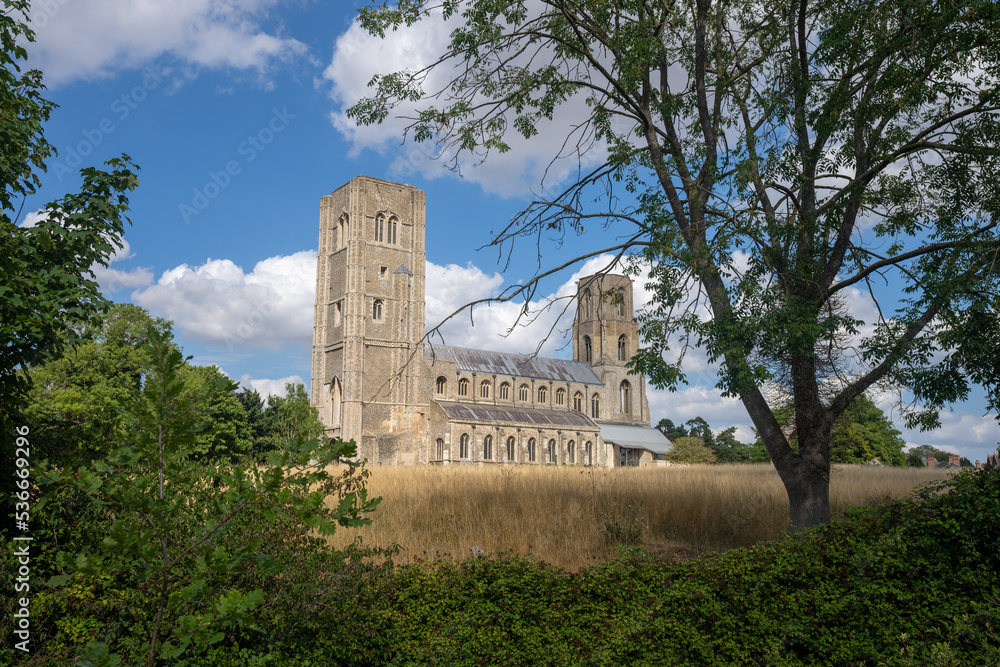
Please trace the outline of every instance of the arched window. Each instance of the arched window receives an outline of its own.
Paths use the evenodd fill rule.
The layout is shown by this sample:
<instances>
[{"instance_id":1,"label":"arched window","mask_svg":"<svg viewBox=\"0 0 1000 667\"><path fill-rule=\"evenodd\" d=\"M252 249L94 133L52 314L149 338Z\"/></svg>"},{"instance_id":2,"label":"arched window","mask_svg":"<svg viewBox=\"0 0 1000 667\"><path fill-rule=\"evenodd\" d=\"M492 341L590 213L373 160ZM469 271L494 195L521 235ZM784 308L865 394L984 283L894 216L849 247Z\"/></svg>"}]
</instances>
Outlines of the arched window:
<instances>
[{"instance_id":1,"label":"arched window","mask_svg":"<svg viewBox=\"0 0 1000 667\"><path fill-rule=\"evenodd\" d=\"M398 218L393 217L389 219L388 224L386 242L392 245L396 245L398 238L397 234L398 222Z\"/></svg>"},{"instance_id":2,"label":"arched window","mask_svg":"<svg viewBox=\"0 0 1000 667\"><path fill-rule=\"evenodd\" d=\"M331 383L330 388L330 425L335 426L340 425L341 421L342 389L341 384L338 378L334 378Z\"/></svg>"},{"instance_id":3,"label":"arched window","mask_svg":"<svg viewBox=\"0 0 1000 667\"><path fill-rule=\"evenodd\" d=\"M538 390L538 402L543 403L547 402L547 387L541 386Z\"/></svg>"},{"instance_id":4,"label":"arched window","mask_svg":"<svg viewBox=\"0 0 1000 667\"><path fill-rule=\"evenodd\" d=\"M583 463L588 466L592 465L592 444L589 440L584 447L584 458Z\"/></svg>"},{"instance_id":5,"label":"arched window","mask_svg":"<svg viewBox=\"0 0 1000 667\"><path fill-rule=\"evenodd\" d=\"M519 388L518 396L518 400L523 401L528 401L530 396L529 392L529 388L527 384L522 384Z\"/></svg>"},{"instance_id":6,"label":"arched window","mask_svg":"<svg viewBox=\"0 0 1000 667\"><path fill-rule=\"evenodd\" d=\"M584 352L584 362L592 362L593 356L592 342L590 336L584 336L583 340Z\"/></svg>"},{"instance_id":7,"label":"arched window","mask_svg":"<svg viewBox=\"0 0 1000 667\"><path fill-rule=\"evenodd\" d=\"M572 440L570 440L567 445L567 451L568 463L573 464L575 463L575 442Z\"/></svg>"},{"instance_id":8,"label":"arched window","mask_svg":"<svg viewBox=\"0 0 1000 667\"><path fill-rule=\"evenodd\" d=\"M578 412L582 412L582 404L583 396L581 392L576 392L573 397L573 410Z\"/></svg>"},{"instance_id":9,"label":"arched window","mask_svg":"<svg viewBox=\"0 0 1000 667\"><path fill-rule=\"evenodd\" d=\"M439 437L436 441L436 460L444 460L444 440Z\"/></svg>"},{"instance_id":10,"label":"arched window","mask_svg":"<svg viewBox=\"0 0 1000 667\"><path fill-rule=\"evenodd\" d=\"M499 398L502 400L510 400L510 384L505 382L500 385L499 392Z\"/></svg>"},{"instance_id":11,"label":"arched window","mask_svg":"<svg viewBox=\"0 0 1000 667\"><path fill-rule=\"evenodd\" d=\"M586 316L588 319L592 317L593 305L593 299L591 291L588 288L585 293L585 298Z\"/></svg>"},{"instance_id":12,"label":"arched window","mask_svg":"<svg viewBox=\"0 0 1000 667\"><path fill-rule=\"evenodd\" d=\"M621 412L626 414L631 412L631 404L630 385L628 381L624 379L620 386Z\"/></svg>"},{"instance_id":13,"label":"arched window","mask_svg":"<svg viewBox=\"0 0 1000 667\"><path fill-rule=\"evenodd\" d=\"M556 443L555 439L550 439L548 446L548 463L557 463L557 458Z\"/></svg>"},{"instance_id":14,"label":"arched window","mask_svg":"<svg viewBox=\"0 0 1000 667\"><path fill-rule=\"evenodd\" d=\"M600 418L600 396L596 393L592 395L591 404L591 416L594 418Z\"/></svg>"},{"instance_id":15,"label":"arched window","mask_svg":"<svg viewBox=\"0 0 1000 667\"><path fill-rule=\"evenodd\" d=\"M469 387L469 383L468 379L463 378L459 380L458 387L458 392L459 396L468 396Z\"/></svg>"},{"instance_id":16,"label":"arched window","mask_svg":"<svg viewBox=\"0 0 1000 667\"><path fill-rule=\"evenodd\" d=\"M493 443L493 439L491 435L486 435L484 439L483 446L483 458L486 460L493 460L493 452L492 447Z\"/></svg>"},{"instance_id":17,"label":"arched window","mask_svg":"<svg viewBox=\"0 0 1000 667\"><path fill-rule=\"evenodd\" d=\"M437 395L444 395L446 390L447 385L447 381L445 377L439 376L436 381L436 391Z\"/></svg>"},{"instance_id":18,"label":"arched window","mask_svg":"<svg viewBox=\"0 0 1000 667\"><path fill-rule=\"evenodd\" d=\"M491 387L491 382L488 380L482 380L480 387L480 397L487 399L490 397Z\"/></svg>"},{"instance_id":19,"label":"arched window","mask_svg":"<svg viewBox=\"0 0 1000 667\"><path fill-rule=\"evenodd\" d=\"M380 214L381 215L376 216L375 222L374 237L375 242L384 242L385 238L385 233L386 221L384 216Z\"/></svg>"},{"instance_id":20,"label":"arched window","mask_svg":"<svg viewBox=\"0 0 1000 667\"><path fill-rule=\"evenodd\" d=\"M506 461L515 461L515 440L514 436L508 436L506 443Z\"/></svg>"},{"instance_id":21,"label":"arched window","mask_svg":"<svg viewBox=\"0 0 1000 667\"><path fill-rule=\"evenodd\" d=\"M628 349L628 339L623 333L618 339L618 361L627 361L629 356Z\"/></svg>"},{"instance_id":22,"label":"arched window","mask_svg":"<svg viewBox=\"0 0 1000 667\"><path fill-rule=\"evenodd\" d=\"M560 388L556 390L555 395L555 399L556 405L561 406L565 404L565 399L566 393L565 389Z\"/></svg>"},{"instance_id":23,"label":"arched window","mask_svg":"<svg viewBox=\"0 0 1000 667\"><path fill-rule=\"evenodd\" d=\"M460 450L459 454L460 458L465 459L469 458L469 438L468 434L462 434L460 441Z\"/></svg>"},{"instance_id":24,"label":"arched window","mask_svg":"<svg viewBox=\"0 0 1000 667\"><path fill-rule=\"evenodd\" d=\"M528 461L533 462L536 460L536 442L534 438L530 438L527 445L528 453Z\"/></svg>"},{"instance_id":25,"label":"arched window","mask_svg":"<svg viewBox=\"0 0 1000 667\"><path fill-rule=\"evenodd\" d=\"M383 301L379 299L373 300L372 313L372 319L376 321L381 321L383 317Z\"/></svg>"},{"instance_id":26,"label":"arched window","mask_svg":"<svg viewBox=\"0 0 1000 667\"><path fill-rule=\"evenodd\" d=\"M617 312L618 316L624 317L626 309L625 300L625 292L623 289L619 289L617 293L616 302L617 300Z\"/></svg>"}]
</instances>

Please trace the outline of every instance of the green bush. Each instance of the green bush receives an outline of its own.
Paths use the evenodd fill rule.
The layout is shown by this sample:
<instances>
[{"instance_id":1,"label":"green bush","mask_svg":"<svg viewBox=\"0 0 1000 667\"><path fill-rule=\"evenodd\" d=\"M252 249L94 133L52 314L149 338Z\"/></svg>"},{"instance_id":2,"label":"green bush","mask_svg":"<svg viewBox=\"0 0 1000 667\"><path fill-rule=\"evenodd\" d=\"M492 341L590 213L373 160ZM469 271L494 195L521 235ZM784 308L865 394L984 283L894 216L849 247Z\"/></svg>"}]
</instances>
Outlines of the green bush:
<instances>
[{"instance_id":1,"label":"green bush","mask_svg":"<svg viewBox=\"0 0 1000 667\"><path fill-rule=\"evenodd\" d=\"M960 474L910 499L848 512L844 520L778 541L706 556L680 565L666 564L646 549L624 546L614 560L575 574L535 560L509 555L393 566L393 553L356 547L335 553L321 540L249 512L232 526L234 540L244 531L261 535L261 542L285 567L279 578L249 568L218 579L218 588L261 589L264 600L249 623L229 631L218 643L186 653L189 666L294 665L793 665L1000 665L1000 471ZM42 599L53 644L49 656L71 655L63 649L114 631L138 643L149 624L143 616L124 622L114 616L115 604L131 604L126 580L78 580Z\"/></svg>"}]
</instances>

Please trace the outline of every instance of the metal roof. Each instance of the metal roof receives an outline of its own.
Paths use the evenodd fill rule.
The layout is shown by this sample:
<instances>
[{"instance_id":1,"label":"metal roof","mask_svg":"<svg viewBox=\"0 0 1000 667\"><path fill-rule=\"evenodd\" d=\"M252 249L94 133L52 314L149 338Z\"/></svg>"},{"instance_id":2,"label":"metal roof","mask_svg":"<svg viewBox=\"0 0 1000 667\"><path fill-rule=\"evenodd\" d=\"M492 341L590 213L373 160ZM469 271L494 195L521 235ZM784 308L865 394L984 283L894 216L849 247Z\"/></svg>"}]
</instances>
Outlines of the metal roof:
<instances>
[{"instance_id":1,"label":"metal roof","mask_svg":"<svg viewBox=\"0 0 1000 667\"><path fill-rule=\"evenodd\" d=\"M436 401L450 419L458 419L475 421L506 422L580 428L595 429L596 425L587 417L581 413L565 410L547 410L512 408L490 405Z\"/></svg>"},{"instance_id":2,"label":"metal roof","mask_svg":"<svg viewBox=\"0 0 1000 667\"><path fill-rule=\"evenodd\" d=\"M596 385L603 384L588 363L511 353L490 351L440 345L426 345L425 350L425 357L440 359L456 363L458 369L478 373L502 375Z\"/></svg>"},{"instance_id":3,"label":"metal roof","mask_svg":"<svg viewBox=\"0 0 1000 667\"><path fill-rule=\"evenodd\" d=\"M644 449L657 454L663 454L668 453L672 446L669 440L658 430L649 426L639 425L609 424L599 423L602 439L607 443L613 443L621 447L636 449Z\"/></svg>"}]
</instances>

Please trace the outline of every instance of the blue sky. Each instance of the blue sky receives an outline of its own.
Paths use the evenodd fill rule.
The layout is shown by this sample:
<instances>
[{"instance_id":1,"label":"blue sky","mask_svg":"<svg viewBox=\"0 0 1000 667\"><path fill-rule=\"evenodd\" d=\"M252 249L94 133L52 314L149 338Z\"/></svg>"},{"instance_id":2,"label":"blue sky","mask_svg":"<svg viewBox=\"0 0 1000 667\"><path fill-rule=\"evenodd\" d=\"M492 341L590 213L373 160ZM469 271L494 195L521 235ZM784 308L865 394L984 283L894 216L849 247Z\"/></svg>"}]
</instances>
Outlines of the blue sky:
<instances>
[{"instance_id":1,"label":"blue sky","mask_svg":"<svg viewBox=\"0 0 1000 667\"><path fill-rule=\"evenodd\" d=\"M342 112L362 94L371 75L427 62L445 44L446 32L436 25L424 25L380 43L351 25L360 3L259 0L186 0L182 2L111 3L94 0L50 0L37 3L32 15L38 41L29 48L31 65L43 69L50 99L59 104L45 132L60 154L50 162L40 194L24 205L29 214L79 184L78 169L127 152L141 168L139 189L131 195L132 226L125 235L128 247L99 277L107 294L117 301L131 301L175 322L176 337L197 364L215 363L234 379L267 393L280 391L285 381L309 382L319 199L358 174L411 183L427 193L428 326L464 303L529 278L538 263L533 246L523 248L505 272L495 252L475 250L528 201L561 135L543 133L531 142L515 142L511 153L477 167L465 162L461 178L447 171L420 146L400 145L400 123L371 128L355 128ZM650 389L652 421L666 416L679 423L700 414L717 430L736 424L744 441L752 438L750 422L738 401L719 397L712 368L702 355L689 355L691 385L673 394ZM474 329L465 317L444 327L448 344L526 351L533 350L558 313L544 313L537 324L501 337L514 321L519 305L507 304L476 312ZM942 415L943 428L927 434L902 430L909 444L933 444L978 460L996 450L1000 429L978 398ZM614 231L589 233L564 244L542 243L542 263L555 264L575 250L598 248L614 239ZM575 278L597 267L591 264L544 284L547 295L568 295ZM546 355L567 356L558 336L543 347ZM572 123L571 108L556 123ZM897 416L886 396L881 404Z\"/></svg>"}]
</instances>

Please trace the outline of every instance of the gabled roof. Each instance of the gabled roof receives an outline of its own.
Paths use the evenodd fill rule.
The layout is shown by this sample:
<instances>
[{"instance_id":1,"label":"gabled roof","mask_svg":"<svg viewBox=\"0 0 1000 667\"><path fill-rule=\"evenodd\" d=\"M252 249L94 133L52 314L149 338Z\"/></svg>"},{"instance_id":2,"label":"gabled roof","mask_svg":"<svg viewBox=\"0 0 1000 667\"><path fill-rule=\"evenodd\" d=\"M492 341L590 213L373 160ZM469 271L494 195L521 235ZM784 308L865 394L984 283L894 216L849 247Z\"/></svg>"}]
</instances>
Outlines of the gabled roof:
<instances>
[{"instance_id":1,"label":"gabled roof","mask_svg":"<svg viewBox=\"0 0 1000 667\"><path fill-rule=\"evenodd\" d=\"M502 375L596 385L603 384L588 363L511 353L490 351L440 345L425 345L425 354L427 358L444 360L456 363L458 369L478 373Z\"/></svg>"},{"instance_id":2,"label":"gabled roof","mask_svg":"<svg viewBox=\"0 0 1000 667\"><path fill-rule=\"evenodd\" d=\"M587 417L581 413L567 410L544 410L441 401L435 401L445 412L449 419L457 419L481 422L500 422L596 429L596 425Z\"/></svg>"}]
</instances>

